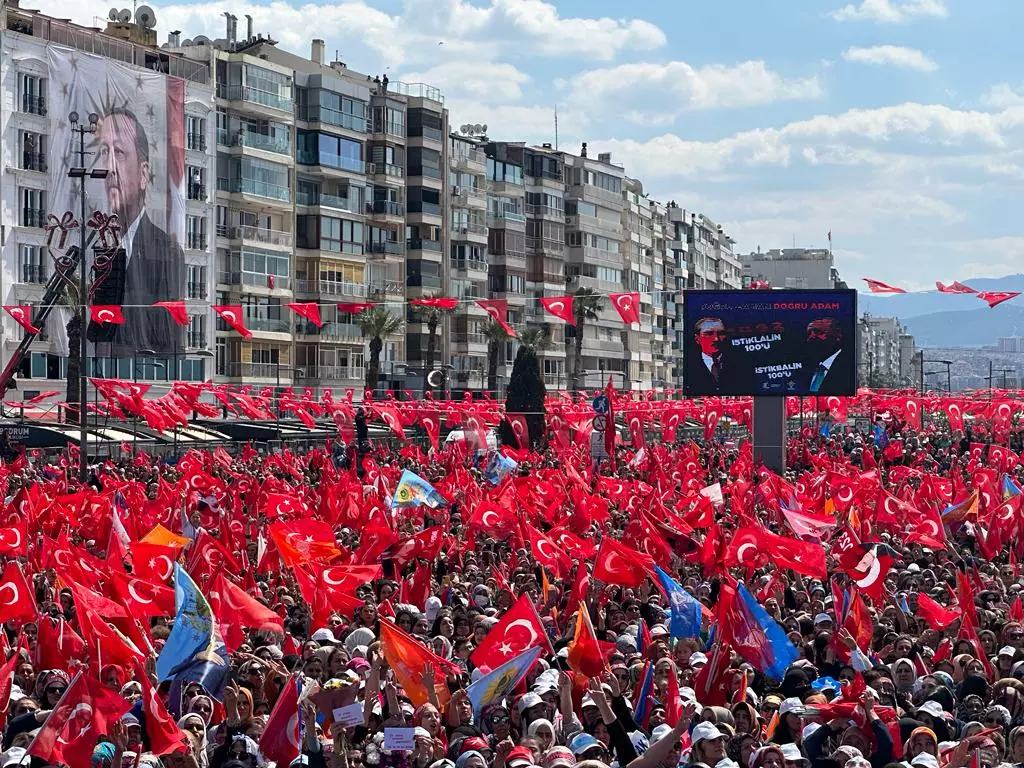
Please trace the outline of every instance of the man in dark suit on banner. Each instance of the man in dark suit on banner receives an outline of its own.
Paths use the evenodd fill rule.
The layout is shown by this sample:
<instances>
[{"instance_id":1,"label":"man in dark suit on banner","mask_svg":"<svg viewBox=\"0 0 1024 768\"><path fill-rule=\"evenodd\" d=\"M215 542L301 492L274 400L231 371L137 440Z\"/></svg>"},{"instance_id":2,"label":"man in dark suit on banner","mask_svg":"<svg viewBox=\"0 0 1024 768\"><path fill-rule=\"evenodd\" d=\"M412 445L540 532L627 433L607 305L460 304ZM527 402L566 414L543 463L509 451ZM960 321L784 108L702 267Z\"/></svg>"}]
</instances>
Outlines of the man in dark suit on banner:
<instances>
[{"instance_id":1,"label":"man in dark suit on banner","mask_svg":"<svg viewBox=\"0 0 1024 768\"><path fill-rule=\"evenodd\" d=\"M853 394L851 389L853 377L854 358L852 344L846 344L842 328L837 321L831 318L820 318L811 322L807 327L805 347L807 364L805 368L808 393L825 395L840 394Z\"/></svg>"},{"instance_id":2,"label":"man in dark suit on banner","mask_svg":"<svg viewBox=\"0 0 1024 768\"><path fill-rule=\"evenodd\" d=\"M720 318L707 316L699 319L694 325L694 341L698 351L690 357L689 373L688 379L685 383L687 394L722 393L726 368L725 356L727 341L726 329Z\"/></svg>"},{"instance_id":3,"label":"man in dark suit on banner","mask_svg":"<svg viewBox=\"0 0 1024 768\"><path fill-rule=\"evenodd\" d=\"M122 304L125 323L117 327L110 341L110 354L117 356L133 356L145 348L160 354L173 354L180 346L180 328L165 309L151 306L156 301L183 299L186 277L184 255L180 244L154 223L146 213L146 196L152 182L149 141L142 125L133 112L125 108L116 108L105 114L98 124L99 167L108 169L105 185L110 211L118 215L123 253L116 254L115 261L123 260L108 271L104 282L95 284L93 303Z\"/></svg>"}]
</instances>

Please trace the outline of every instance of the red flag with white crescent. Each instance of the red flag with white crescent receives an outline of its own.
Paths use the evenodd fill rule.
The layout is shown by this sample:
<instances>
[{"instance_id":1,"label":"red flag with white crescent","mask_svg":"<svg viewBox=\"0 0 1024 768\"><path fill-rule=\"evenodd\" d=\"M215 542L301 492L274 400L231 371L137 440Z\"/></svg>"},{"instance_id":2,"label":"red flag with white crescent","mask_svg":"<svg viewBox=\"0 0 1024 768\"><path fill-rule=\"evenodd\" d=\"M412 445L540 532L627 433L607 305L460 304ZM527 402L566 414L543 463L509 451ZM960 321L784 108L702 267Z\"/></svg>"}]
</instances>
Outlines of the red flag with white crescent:
<instances>
[{"instance_id":1,"label":"red flag with white crescent","mask_svg":"<svg viewBox=\"0 0 1024 768\"><path fill-rule=\"evenodd\" d=\"M609 294L609 299L624 323L629 324L640 322L640 294L635 292L633 293L615 293Z\"/></svg>"},{"instance_id":2,"label":"red flag with white crescent","mask_svg":"<svg viewBox=\"0 0 1024 768\"><path fill-rule=\"evenodd\" d=\"M539 300L543 307L551 314L563 320L570 325L575 326L576 323L573 309L574 297L570 295L555 297L542 297Z\"/></svg>"},{"instance_id":3,"label":"red flag with white crescent","mask_svg":"<svg viewBox=\"0 0 1024 768\"><path fill-rule=\"evenodd\" d=\"M211 307L229 326L240 334L243 338L248 339L252 338L252 332L245 327L243 319L243 312L241 304L235 305L216 305Z\"/></svg>"},{"instance_id":4,"label":"red flag with white crescent","mask_svg":"<svg viewBox=\"0 0 1024 768\"><path fill-rule=\"evenodd\" d=\"M117 305L94 305L90 306L91 321L100 324L111 324L120 325L125 323L123 315L122 308Z\"/></svg>"}]
</instances>

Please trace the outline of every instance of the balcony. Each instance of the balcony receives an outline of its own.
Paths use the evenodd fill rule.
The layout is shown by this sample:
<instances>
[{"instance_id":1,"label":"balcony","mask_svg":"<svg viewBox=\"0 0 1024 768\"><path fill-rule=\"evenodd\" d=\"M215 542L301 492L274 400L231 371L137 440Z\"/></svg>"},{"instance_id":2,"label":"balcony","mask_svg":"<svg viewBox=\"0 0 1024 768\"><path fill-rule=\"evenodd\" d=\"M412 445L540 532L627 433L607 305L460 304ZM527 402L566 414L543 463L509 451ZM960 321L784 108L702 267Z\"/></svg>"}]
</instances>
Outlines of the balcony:
<instances>
[{"instance_id":1,"label":"balcony","mask_svg":"<svg viewBox=\"0 0 1024 768\"><path fill-rule=\"evenodd\" d=\"M230 131L222 128L217 130L218 144L224 146L241 147L290 156L292 151L290 137L274 137L255 132L246 132L242 130Z\"/></svg>"},{"instance_id":2,"label":"balcony","mask_svg":"<svg viewBox=\"0 0 1024 768\"><path fill-rule=\"evenodd\" d=\"M453 270L466 272L475 271L487 273L488 269L488 265L485 260L467 259L451 259L450 263Z\"/></svg>"},{"instance_id":3,"label":"balcony","mask_svg":"<svg viewBox=\"0 0 1024 768\"><path fill-rule=\"evenodd\" d=\"M205 135L198 133L189 133L187 136L187 148L190 150L204 152L206 151L206 140Z\"/></svg>"},{"instance_id":4,"label":"balcony","mask_svg":"<svg viewBox=\"0 0 1024 768\"><path fill-rule=\"evenodd\" d=\"M349 130L362 133L367 131L368 122L366 118L324 106L315 104L309 106L307 117L308 122L320 122L340 127Z\"/></svg>"},{"instance_id":5,"label":"balcony","mask_svg":"<svg viewBox=\"0 0 1024 768\"><path fill-rule=\"evenodd\" d=\"M525 206L526 215L530 217L541 218L545 217L557 220L562 221L564 216L564 209L562 208L553 206L527 203Z\"/></svg>"},{"instance_id":6,"label":"balcony","mask_svg":"<svg viewBox=\"0 0 1024 768\"><path fill-rule=\"evenodd\" d=\"M314 165L325 168L361 174L365 174L367 165L362 159L351 158L330 153L313 151L305 149L300 149L297 154L297 161L304 165Z\"/></svg>"},{"instance_id":7,"label":"balcony","mask_svg":"<svg viewBox=\"0 0 1024 768\"><path fill-rule=\"evenodd\" d=\"M424 126L418 127L410 127L408 131L409 138L419 138L419 137L441 143L443 139L443 134L441 130L436 128Z\"/></svg>"},{"instance_id":8,"label":"balcony","mask_svg":"<svg viewBox=\"0 0 1024 768\"><path fill-rule=\"evenodd\" d=\"M208 341L204 333L197 333L189 332L186 336L186 349L191 349L202 350L208 348Z\"/></svg>"},{"instance_id":9,"label":"balcony","mask_svg":"<svg viewBox=\"0 0 1024 768\"><path fill-rule=\"evenodd\" d=\"M206 193L206 189L204 184L189 183L187 190L187 196L189 200L200 201L206 201L207 198Z\"/></svg>"},{"instance_id":10,"label":"balcony","mask_svg":"<svg viewBox=\"0 0 1024 768\"><path fill-rule=\"evenodd\" d=\"M366 175L378 176L383 175L398 178L403 178L405 174L404 169L400 165L385 163L376 163L372 162L367 164Z\"/></svg>"},{"instance_id":11,"label":"balcony","mask_svg":"<svg viewBox=\"0 0 1024 768\"><path fill-rule=\"evenodd\" d=\"M621 223L581 214L575 215L567 215L565 218L565 223L567 227L583 230L597 230L604 234L616 236L621 236L623 231Z\"/></svg>"},{"instance_id":12,"label":"balcony","mask_svg":"<svg viewBox=\"0 0 1024 768\"><path fill-rule=\"evenodd\" d=\"M439 241L420 238L411 238L406 240L406 243L408 250L422 250L440 252L441 250L441 245Z\"/></svg>"},{"instance_id":13,"label":"balcony","mask_svg":"<svg viewBox=\"0 0 1024 768\"><path fill-rule=\"evenodd\" d=\"M566 244L562 241L532 236L526 236L526 250L530 253L550 253L562 255Z\"/></svg>"},{"instance_id":14,"label":"balcony","mask_svg":"<svg viewBox=\"0 0 1024 768\"><path fill-rule=\"evenodd\" d=\"M379 280L377 281L371 281L367 283L367 287L370 297L389 296L404 296L405 291L405 287L403 282L396 280Z\"/></svg>"},{"instance_id":15,"label":"balcony","mask_svg":"<svg viewBox=\"0 0 1024 768\"><path fill-rule=\"evenodd\" d=\"M367 296L368 288L366 284L348 281L314 280L296 280L296 291L300 293L308 293L337 296L356 297L362 298Z\"/></svg>"},{"instance_id":16,"label":"balcony","mask_svg":"<svg viewBox=\"0 0 1024 768\"><path fill-rule=\"evenodd\" d=\"M490 227L494 221L494 225L501 225L507 222L511 222L519 224L525 224L526 219L525 215L517 212L509 211L498 211L500 212L488 211L488 223Z\"/></svg>"},{"instance_id":17,"label":"balcony","mask_svg":"<svg viewBox=\"0 0 1024 768\"><path fill-rule=\"evenodd\" d=\"M26 170L40 172L47 172L47 167L46 156L44 153L32 152L23 152L21 169Z\"/></svg>"},{"instance_id":18,"label":"balcony","mask_svg":"<svg viewBox=\"0 0 1024 768\"><path fill-rule=\"evenodd\" d=\"M186 249L193 250L205 251L207 247L207 237L205 233L186 233Z\"/></svg>"},{"instance_id":19,"label":"balcony","mask_svg":"<svg viewBox=\"0 0 1024 768\"><path fill-rule=\"evenodd\" d=\"M240 378L247 379L251 378L288 381L293 370L289 365L280 365L276 363L253 363L229 362L224 366L222 374L232 378Z\"/></svg>"},{"instance_id":20,"label":"balcony","mask_svg":"<svg viewBox=\"0 0 1024 768\"><path fill-rule=\"evenodd\" d=\"M451 336L451 340L453 344L468 344L487 345L487 337L482 333L462 333L454 332Z\"/></svg>"},{"instance_id":21,"label":"balcony","mask_svg":"<svg viewBox=\"0 0 1024 768\"><path fill-rule=\"evenodd\" d=\"M293 243L293 233L289 232L267 229L250 225L241 225L235 229L236 236L243 240L247 240L263 244L290 248Z\"/></svg>"},{"instance_id":22,"label":"balcony","mask_svg":"<svg viewBox=\"0 0 1024 768\"><path fill-rule=\"evenodd\" d=\"M239 272L220 272L218 276L218 283L223 285L265 288L277 290L291 290L291 280L289 276L268 275L261 273Z\"/></svg>"},{"instance_id":23,"label":"balcony","mask_svg":"<svg viewBox=\"0 0 1024 768\"><path fill-rule=\"evenodd\" d=\"M455 158L455 166L457 170L478 170L486 167L486 157L483 151L478 149L470 149L459 153Z\"/></svg>"},{"instance_id":24,"label":"balcony","mask_svg":"<svg viewBox=\"0 0 1024 768\"><path fill-rule=\"evenodd\" d=\"M244 101L291 113L293 109L293 99L289 97L283 97L278 94L243 85L237 85L217 84L217 96L226 100Z\"/></svg>"},{"instance_id":25,"label":"balcony","mask_svg":"<svg viewBox=\"0 0 1024 768\"><path fill-rule=\"evenodd\" d=\"M22 95L21 110L23 113L43 116L47 116L47 102L45 96L38 96L27 93Z\"/></svg>"},{"instance_id":26,"label":"balcony","mask_svg":"<svg viewBox=\"0 0 1024 768\"><path fill-rule=\"evenodd\" d=\"M45 210L39 209L23 208L20 225L24 227L39 228L45 227L47 219L47 214Z\"/></svg>"},{"instance_id":27,"label":"balcony","mask_svg":"<svg viewBox=\"0 0 1024 768\"><path fill-rule=\"evenodd\" d=\"M208 293L208 291L206 283L195 283L191 282L187 284L187 298L195 300L206 300Z\"/></svg>"},{"instance_id":28,"label":"balcony","mask_svg":"<svg viewBox=\"0 0 1024 768\"><path fill-rule=\"evenodd\" d=\"M290 189L286 186L277 185L268 182L251 179L228 179L220 177L217 181L218 190L238 194L244 194L286 202L290 201Z\"/></svg>"},{"instance_id":29,"label":"balcony","mask_svg":"<svg viewBox=\"0 0 1024 768\"><path fill-rule=\"evenodd\" d=\"M364 337L361 328L357 325L349 323L329 322L324 324L322 328L317 329L315 325L311 324L304 329L306 336L318 337L322 341L349 342L362 342Z\"/></svg>"},{"instance_id":30,"label":"balcony","mask_svg":"<svg viewBox=\"0 0 1024 768\"><path fill-rule=\"evenodd\" d=\"M245 316L243 321L245 326L250 330L256 332L265 332L286 333L290 333L290 325L287 319L255 318Z\"/></svg>"},{"instance_id":31,"label":"balcony","mask_svg":"<svg viewBox=\"0 0 1024 768\"><path fill-rule=\"evenodd\" d=\"M404 203L393 201L375 201L366 203L366 214L402 217L405 215L405 207Z\"/></svg>"},{"instance_id":32,"label":"balcony","mask_svg":"<svg viewBox=\"0 0 1024 768\"><path fill-rule=\"evenodd\" d=\"M305 371L301 378L304 382L317 381L324 383L342 382L355 380L361 382L365 380L365 367L359 366L319 366Z\"/></svg>"},{"instance_id":33,"label":"balcony","mask_svg":"<svg viewBox=\"0 0 1024 768\"><path fill-rule=\"evenodd\" d=\"M411 177L422 177L440 180L443 178L440 169L426 166L409 166L408 171L408 175Z\"/></svg>"},{"instance_id":34,"label":"balcony","mask_svg":"<svg viewBox=\"0 0 1024 768\"><path fill-rule=\"evenodd\" d=\"M22 264L20 268L20 282L30 284L46 284L48 277L47 268L40 264Z\"/></svg>"},{"instance_id":35,"label":"balcony","mask_svg":"<svg viewBox=\"0 0 1024 768\"><path fill-rule=\"evenodd\" d=\"M411 214L420 214L441 217L441 206L437 203L418 201L412 201L408 203L408 212Z\"/></svg>"},{"instance_id":36,"label":"balcony","mask_svg":"<svg viewBox=\"0 0 1024 768\"><path fill-rule=\"evenodd\" d=\"M405 126L401 123L393 121L374 121L372 129L372 133L377 134L384 134L400 138L405 138Z\"/></svg>"},{"instance_id":37,"label":"balcony","mask_svg":"<svg viewBox=\"0 0 1024 768\"><path fill-rule=\"evenodd\" d=\"M457 205L465 207L485 208L487 204L487 197L486 192L477 188L469 187L459 187L457 192L453 193L453 197Z\"/></svg>"},{"instance_id":38,"label":"balcony","mask_svg":"<svg viewBox=\"0 0 1024 768\"><path fill-rule=\"evenodd\" d=\"M366 244L366 251L368 254L395 255L401 255L404 251L403 247L401 242L393 241L371 241Z\"/></svg>"},{"instance_id":39,"label":"balcony","mask_svg":"<svg viewBox=\"0 0 1024 768\"><path fill-rule=\"evenodd\" d=\"M407 276L406 283L409 288L421 288L437 290L441 289L441 278L437 275L419 275L411 274Z\"/></svg>"},{"instance_id":40,"label":"balcony","mask_svg":"<svg viewBox=\"0 0 1024 768\"><path fill-rule=\"evenodd\" d=\"M469 222L459 225L452 225L451 232L453 239L458 239L459 235L465 236L471 234L483 237L487 237L488 231L485 224L473 222Z\"/></svg>"}]
</instances>

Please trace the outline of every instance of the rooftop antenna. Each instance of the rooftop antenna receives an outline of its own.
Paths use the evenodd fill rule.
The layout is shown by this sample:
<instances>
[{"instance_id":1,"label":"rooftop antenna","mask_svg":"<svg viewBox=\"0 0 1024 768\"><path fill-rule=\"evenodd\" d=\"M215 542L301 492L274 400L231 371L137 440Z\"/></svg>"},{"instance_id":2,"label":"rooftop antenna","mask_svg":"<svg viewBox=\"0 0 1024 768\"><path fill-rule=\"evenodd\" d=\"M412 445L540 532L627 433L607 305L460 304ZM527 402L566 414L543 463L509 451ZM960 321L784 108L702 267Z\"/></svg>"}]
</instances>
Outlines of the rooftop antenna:
<instances>
[{"instance_id":1,"label":"rooftop antenna","mask_svg":"<svg viewBox=\"0 0 1024 768\"><path fill-rule=\"evenodd\" d=\"M558 125L558 117L557 104L554 110L554 129L555 149L557 152L559 146Z\"/></svg>"}]
</instances>

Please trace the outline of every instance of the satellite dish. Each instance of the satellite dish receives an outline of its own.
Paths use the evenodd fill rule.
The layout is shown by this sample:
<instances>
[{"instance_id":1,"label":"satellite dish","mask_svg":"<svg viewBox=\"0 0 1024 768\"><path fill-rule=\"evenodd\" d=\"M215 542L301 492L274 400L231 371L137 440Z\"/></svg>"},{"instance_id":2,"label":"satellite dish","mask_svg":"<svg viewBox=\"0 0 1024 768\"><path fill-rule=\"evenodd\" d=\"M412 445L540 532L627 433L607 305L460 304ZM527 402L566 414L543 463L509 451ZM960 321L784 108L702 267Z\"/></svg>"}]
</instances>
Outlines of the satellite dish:
<instances>
[{"instance_id":1,"label":"satellite dish","mask_svg":"<svg viewBox=\"0 0 1024 768\"><path fill-rule=\"evenodd\" d=\"M122 23L126 23L131 21L131 12L128 8L120 10L117 14L117 21Z\"/></svg>"},{"instance_id":2,"label":"satellite dish","mask_svg":"<svg viewBox=\"0 0 1024 768\"><path fill-rule=\"evenodd\" d=\"M156 18L155 13L152 8L146 5L142 5L137 8L135 15L136 23L145 28L150 29L154 28L156 25Z\"/></svg>"},{"instance_id":3,"label":"satellite dish","mask_svg":"<svg viewBox=\"0 0 1024 768\"><path fill-rule=\"evenodd\" d=\"M487 124L483 124L481 128L483 133L484 133L485 135L488 130L488 126Z\"/></svg>"},{"instance_id":4,"label":"satellite dish","mask_svg":"<svg viewBox=\"0 0 1024 768\"><path fill-rule=\"evenodd\" d=\"M108 19L111 21L117 21L119 13L117 8L115 7L109 10L108 15Z\"/></svg>"},{"instance_id":5,"label":"satellite dish","mask_svg":"<svg viewBox=\"0 0 1024 768\"><path fill-rule=\"evenodd\" d=\"M460 128L460 132L464 134L468 132L469 130L469 126L465 124L463 124Z\"/></svg>"},{"instance_id":6,"label":"satellite dish","mask_svg":"<svg viewBox=\"0 0 1024 768\"><path fill-rule=\"evenodd\" d=\"M482 125L480 124L474 124L472 128L472 129L475 134L479 134L480 133L482 129Z\"/></svg>"},{"instance_id":7,"label":"satellite dish","mask_svg":"<svg viewBox=\"0 0 1024 768\"><path fill-rule=\"evenodd\" d=\"M194 45L198 46L207 45L210 43L210 39L204 35L197 35L193 41Z\"/></svg>"},{"instance_id":8,"label":"satellite dish","mask_svg":"<svg viewBox=\"0 0 1024 768\"><path fill-rule=\"evenodd\" d=\"M427 376L427 383L432 388L438 388L442 386L443 382L443 374L441 370L436 369L429 372Z\"/></svg>"},{"instance_id":9,"label":"satellite dish","mask_svg":"<svg viewBox=\"0 0 1024 768\"><path fill-rule=\"evenodd\" d=\"M192 39L186 39L181 43L181 47L191 47L195 44L194 43Z\"/></svg>"}]
</instances>

